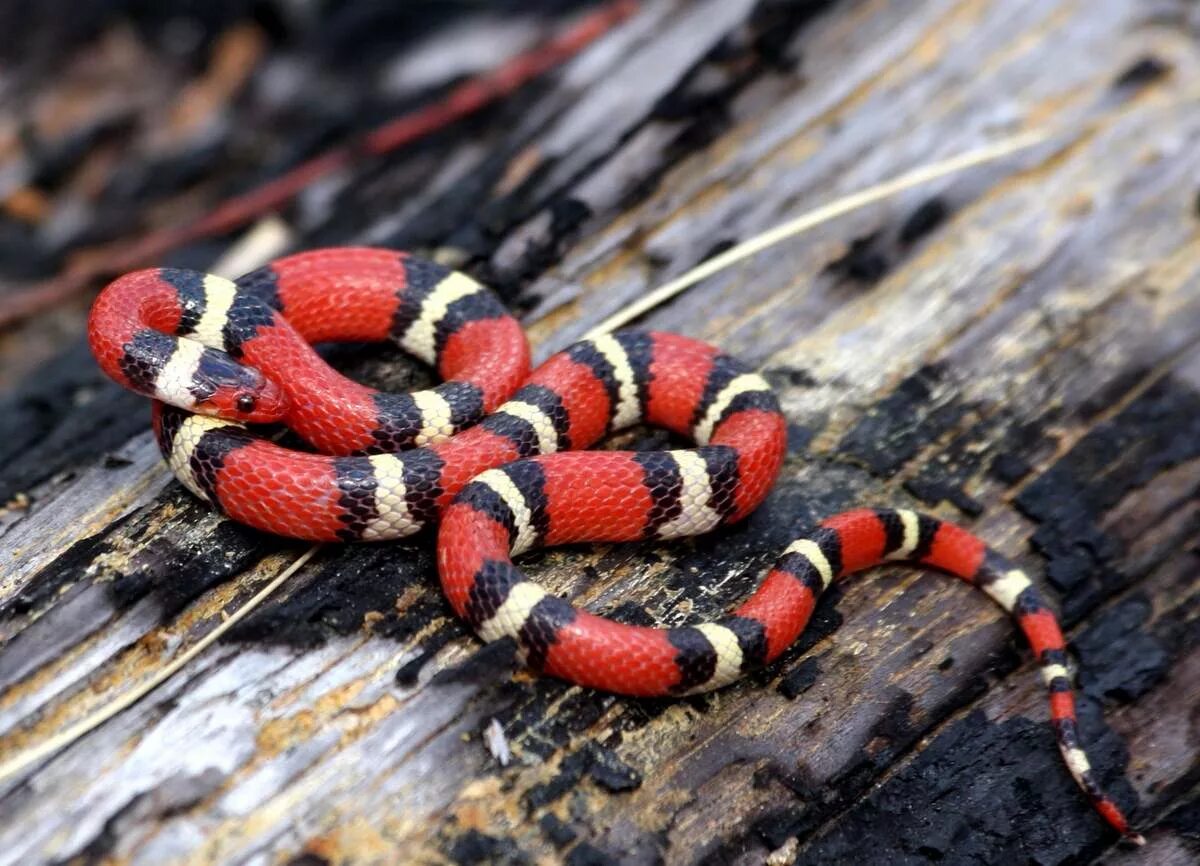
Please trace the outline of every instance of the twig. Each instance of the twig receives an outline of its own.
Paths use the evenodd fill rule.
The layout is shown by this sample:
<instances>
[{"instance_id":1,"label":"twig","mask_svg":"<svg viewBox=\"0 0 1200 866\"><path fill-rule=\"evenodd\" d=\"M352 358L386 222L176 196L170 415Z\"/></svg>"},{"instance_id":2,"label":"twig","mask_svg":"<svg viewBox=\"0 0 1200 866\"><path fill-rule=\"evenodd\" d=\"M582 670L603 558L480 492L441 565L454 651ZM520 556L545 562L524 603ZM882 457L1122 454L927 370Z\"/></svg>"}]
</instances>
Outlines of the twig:
<instances>
[{"instance_id":1,"label":"twig","mask_svg":"<svg viewBox=\"0 0 1200 866\"><path fill-rule=\"evenodd\" d=\"M270 262L290 247L294 241L294 234L289 225L277 215L273 214L262 219L246 232L224 252L218 260L207 268L210 273L232 280Z\"/></svg>"},{"instance_id":2,"label":"twig","mask_svg":"<svg viewBox=\"0 0 1200 866\"><path fill-rule=\"evenodd\" d=\"M379 156L403 147L501 100L577 54L637 10L638 0L613 0L553 38L452 89L444 98L393 120L366 133L360 140L318 155L265 184L223 202L197 221L152 232L106 258L102 264L94 258L59 276L0 299L0 330L60 304L90 288L97 280L151 264L175 248L198 239L225 234L283 206L313 182L349 164L359 155Z\"/></svg>"}]
</instances>

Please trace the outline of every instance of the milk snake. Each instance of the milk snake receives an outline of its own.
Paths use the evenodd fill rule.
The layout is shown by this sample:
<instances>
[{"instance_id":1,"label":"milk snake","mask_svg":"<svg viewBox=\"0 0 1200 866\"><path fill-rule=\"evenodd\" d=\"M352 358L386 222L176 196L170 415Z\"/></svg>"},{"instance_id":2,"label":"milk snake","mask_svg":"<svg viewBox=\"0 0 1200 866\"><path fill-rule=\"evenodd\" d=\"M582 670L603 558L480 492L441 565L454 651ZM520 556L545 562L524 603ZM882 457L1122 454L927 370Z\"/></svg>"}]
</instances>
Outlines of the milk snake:
<instances>
[{"instance_id":1,"label":"milk snake","mask_svg":"<svg viewBox=\"0 0 1200 866\"><path fill-rule=\"evenodd\" d=\"M233 282L191 271L161 268L138 271L111 282L94 303L89 324L90 345L104 371L122 385L154 398L154 424L160 448L180 482L232 518L270 533L318 541L382 540L403 537L438 522L437 559L442 586L453 608L484 640L515 639L530 667L582 685L630 695L679 695L717 688L778 657L803 629L821 592L836 578L892 560L906 560L953 574L981 589L1015 619L1038 658L1060 750L1073 777L1108 824L1137 842L1117 804L1103 792L1078 739L1065 642L1055 617L1025 573L969 532L933 517L902 509L855 510L829 518L788 545L748 602L720 620L682 628L635 627L584 612L526 579L510 558L543 544L688 537L743 519L763 500L780 470L786 447L784 417L766 380L706 344L674 334L628 331L578 342L532 371L525 334L496 296L464 274L416 257L380 249L336 248L284 257ZM435 368L444 381L438 388L407 395L384 394L345 379L325 364L310 343L388 339ZM572 453L637 422L659 426L694 440L699 447L674 451ZM247 430L242 423L281 421L314 446L320 454L285 449Z\"/></svg>"}]
</instances>

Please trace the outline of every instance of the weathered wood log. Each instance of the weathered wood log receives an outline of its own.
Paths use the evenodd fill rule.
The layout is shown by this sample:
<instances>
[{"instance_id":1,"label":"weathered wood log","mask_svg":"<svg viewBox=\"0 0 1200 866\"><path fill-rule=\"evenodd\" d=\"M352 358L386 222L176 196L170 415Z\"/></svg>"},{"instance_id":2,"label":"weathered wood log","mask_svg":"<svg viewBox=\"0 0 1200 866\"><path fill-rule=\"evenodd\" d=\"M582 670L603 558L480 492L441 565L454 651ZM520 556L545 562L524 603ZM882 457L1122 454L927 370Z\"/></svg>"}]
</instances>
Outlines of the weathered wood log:
<instances>
[{"instance_id":1,"label":"weathered wood log","mask_svg":"<svg viewBox=\"0 0 1200 866\"><path fill-rule=\"evenodd\" d=\"M857 504L918 506L965 523L1054 590L1081 666L1083 738L1122 799L1140 798L1151 863L1198 857L1200 642L1196 543L1200 521L1200 260L1195 209L1200 112L1183 100L1200 67L1192 19L1183 3L944 0L791 4L656 1L557 75L484 120L348 181L328 213L301 202L296 215L306 244L364 242L434 249L498 286L525 317L542 358L669 277L802 209L1016 129L1051 122L1097 120L1032 153L866 209L713 278L647 317L647 324L710 340L766 371L790 419L790 456L771 498L742 526L682 544L591 547L538 553L524 564L547 588L627 621L677 624L718 614L745 595L796 528ZM770 668L709 697L648 702L598 694L520 672L504 644L482 649L440 598L429 537L397 544L326 548L270 602L146 700L0 789L0 863L454 863L1069 862L1126 858L1060 767L1038 681L1008 620L959 582L901 567L881 569L830 593L800 643ZM12 757L129 689L216 625L304 548L231 525L191 498L158 461L140 401L103 382L77 346L2 399L0 493L30 499L0 518L0 760ZM427 378L393 349L338 352L343 368L381 387L411 388ZM502 767L485 746L490 721L498 721L514 759ZM666 437L647 429L620 437L619 447L659 448Z\"/></svg>"}]
</instances>

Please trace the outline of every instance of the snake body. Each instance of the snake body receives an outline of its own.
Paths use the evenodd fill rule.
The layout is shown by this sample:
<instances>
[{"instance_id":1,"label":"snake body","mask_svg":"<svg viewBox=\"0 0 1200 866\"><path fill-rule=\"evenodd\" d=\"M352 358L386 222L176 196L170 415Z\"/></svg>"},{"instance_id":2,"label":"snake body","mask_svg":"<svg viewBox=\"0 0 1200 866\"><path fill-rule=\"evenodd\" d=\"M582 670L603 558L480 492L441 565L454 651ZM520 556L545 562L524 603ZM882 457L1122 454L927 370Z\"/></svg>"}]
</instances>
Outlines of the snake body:
<instances>
[{"instance_id":1,"label":"snake body","mask_svg":"<svg viewBox=\"0 0 1200 866\"><path fill-rule=\"evenodd\" d=\"M155 399L154 422L160 448L181 483L232 518L271 533L321 542L396 539L438 524L437 559L442 586L453 609L485 640L514 639L529 667L582 685L630 695L679 695L715 689L778 657L803 630L819 596L835 579L888 561L903 560L947 572L981 589L1014 618L1032 647L1049 694L1052 724L1067 767L1097 811L1115 830L1138 841L1118 806L1102 789L1079 742L1065 643L1055 616L1025 573L972 534L952 523L904 509L853 510L827 519L789 544L750 599L723 619L682 628L635 627L582 611L527 579L511 558L539 546L582 541L622 541L693 536L745 518L764 499L780 469L786 449L785 419L766 380L705 343L673 334L629 331L578 342L529 373L529 351L522 330L493 293L462 273L406 254L377 249L341 248L290 255L234 281L190 271L151 268L118 278L97 297L89 324L90 345L102 368L119 383ZM437 370L444 381L438 388L408 395L383 394L343 378L314 353L311 342L390 339ZM581 452L606 435L639 422L659 426L696 441L696 448L665 452ZM322 453L290 451L250 432L244 422L283 421Z\"/></svg>"}]
</instances>

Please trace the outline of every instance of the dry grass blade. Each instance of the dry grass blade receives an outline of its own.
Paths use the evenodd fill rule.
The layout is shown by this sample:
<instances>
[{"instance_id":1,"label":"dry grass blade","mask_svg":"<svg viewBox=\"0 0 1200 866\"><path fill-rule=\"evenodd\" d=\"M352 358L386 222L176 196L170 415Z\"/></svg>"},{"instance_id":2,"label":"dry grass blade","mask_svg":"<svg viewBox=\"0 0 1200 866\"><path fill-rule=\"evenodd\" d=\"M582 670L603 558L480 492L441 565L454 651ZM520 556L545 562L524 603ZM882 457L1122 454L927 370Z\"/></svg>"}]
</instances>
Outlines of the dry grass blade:
<instances>
[{"instance_id":1,"label":"dry grass blade","mask_svg":"<svg viewBox=\"0 0 1200 866\"><path fill-rule=\"evenodd\" d=\"M923 166L898 177L842 197L756 235L693 268L645 295L642 299L604 321L584 336L590 338L602 335L630 323L701 281L781 242L853 211L888 198L904 191L985 163L991 162L1046 142L1055 132L1048 130L1036 130L1016 135L945 160Z\"/></svg>"},{"instance_id":2,"label":"dry grass blade","mask_svg":"<svg viewBox=\"0 0 1200 866\"><path fill-rule=\"evenodd\" d=\"M238 609L197 642L145 681L42 743L16 755L0 766L0 784L61 750L139 701L150 692L164 683L246 617L281 586L318 552L321 546L317 544L310 547Z\"/></svg>"}]
</instances>

